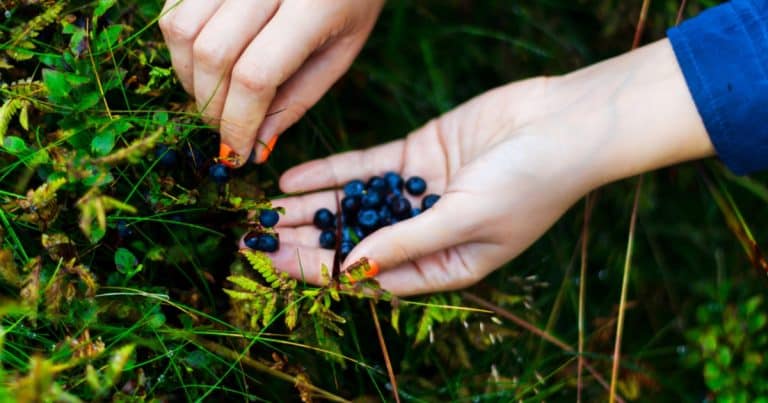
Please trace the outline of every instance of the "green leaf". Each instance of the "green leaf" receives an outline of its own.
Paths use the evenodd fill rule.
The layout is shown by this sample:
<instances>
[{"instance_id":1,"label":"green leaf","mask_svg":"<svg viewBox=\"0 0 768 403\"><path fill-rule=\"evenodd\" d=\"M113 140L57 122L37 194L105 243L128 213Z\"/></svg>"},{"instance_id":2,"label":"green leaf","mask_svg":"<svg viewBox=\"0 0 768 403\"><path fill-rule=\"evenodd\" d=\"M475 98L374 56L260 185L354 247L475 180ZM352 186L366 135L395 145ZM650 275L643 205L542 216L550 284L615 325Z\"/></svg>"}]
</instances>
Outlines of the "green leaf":
<instances>
[{"instance_id":1,"label":"green leaf","mask_svg":"<svg viewBox=\"0 0 768 403\"><path fill-rule=\"evenodd\" d=\"M44 69L43 72L43 81L49 93L49 97L53 100L67 99L71 87L67 81L65 74L54 70Z\"/></svg>"},{"instance_id":2,"label":"green leaf","mask_svg":"<svg viewBox=\"0 0 768 403\"><path fill-rule=\"evenodd\" d=\"M134 255L134 254L127 249L123 248L118 248L114 256L114 260L116 267L119 272L124 274L128 277L131 277L138 272L137 268L139 267L138 260Z\"/></svg>"},{"instance_id":3,"label":"green leaf","mask_svg":"<svg viewBox=\"0 0 768 403\"><path fill-rule=\"evenodd\" d=\"M116 137L114 131L105 131L93 138L91 145L91 151L95 154L101 156L107 155L111 152L115 145Z\"/></svg>"},{"instance_id":4,"label":"green leaf","mask_svg":"<svg viewBox=\"0 0 768 403\"><path fill-rule=\"evenodd\" d=\"M112 25L107 28L100 33L97 40L95 45L96 53L100 53L107 52L112 49L119 38L120 34L123 29L123 25Z\"/></svg>"},{"instance_id":5,"label":"green leaf","mask_svg":"<svg viewBox=\"0 0 768 403\"><path fill-rule=\"evenodd\" d=\"M95 17L99 17L103 15L112 7L116 4L116 0L99 0L98 4L97 5L94 10L93 15Z\"/></svg>"},{"instance_id":6,"label":"green leaf","mask_svg":"<svg viewBox=\"0 0 768 403\"><path fill-rule=\"evenodd\" d=\"M3 141L3 148L11 154L15 155L19 155L29 150L23 139L15 136L6 136Z\"/></svg>"}]
</instances>

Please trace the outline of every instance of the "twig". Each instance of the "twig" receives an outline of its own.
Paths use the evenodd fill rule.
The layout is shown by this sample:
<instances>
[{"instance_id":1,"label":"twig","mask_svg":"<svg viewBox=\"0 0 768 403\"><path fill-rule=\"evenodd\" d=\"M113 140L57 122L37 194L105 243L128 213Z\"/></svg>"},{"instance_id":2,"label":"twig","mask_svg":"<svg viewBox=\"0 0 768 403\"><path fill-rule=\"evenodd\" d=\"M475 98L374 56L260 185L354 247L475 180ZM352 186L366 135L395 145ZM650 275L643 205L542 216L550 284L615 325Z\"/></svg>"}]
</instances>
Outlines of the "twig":
<instances>
[{"instance_id":1,"label":"twig","mask_svg":"<svg viewBox=\"0 0 768 403\"><path fill-rule=\"evenodd\" d=\"M586 285L586 278L589 226L592 209L593 199L591 193L586 195L584 213L582 233L579 290L578 317L578 337L577 390L577 403L582 402L582 375L584 362L583 358L584 350L584 328Z\"/></svg>"},{"instance_id":2,"label":"twig","mask_svg":"<svg viewBox=\"0 0 768 403\"><path fill-rule=\"evenodd\" d=\"M634 236L637 218L639 203L639 197L642 189L643 177L639 176L636 186L634 200L630 223L626 254L624 266L621 293L618 314L616 334L616 339L614 347L613 361L611 379L609 398L609 403L615 402L616 386L617 382L620 358L620 352L623 328L627 294L628 283L631 267L631 261L634 243Z\"/></svg>"},{"instance_id":3,"label":"twig","mask_svg":"<svg viewBox=\"0 0 768 403\"><path fill-rule=\"evenodd\" d=\"M396 402L400 403L400 401L397 383L391 363L387 348L379 321L377 311L376 313L374 302L369 299L369 304L376 329L379 342L384 358L387 371L392 387L392 391Z\"/></svg>"}]
</instances>

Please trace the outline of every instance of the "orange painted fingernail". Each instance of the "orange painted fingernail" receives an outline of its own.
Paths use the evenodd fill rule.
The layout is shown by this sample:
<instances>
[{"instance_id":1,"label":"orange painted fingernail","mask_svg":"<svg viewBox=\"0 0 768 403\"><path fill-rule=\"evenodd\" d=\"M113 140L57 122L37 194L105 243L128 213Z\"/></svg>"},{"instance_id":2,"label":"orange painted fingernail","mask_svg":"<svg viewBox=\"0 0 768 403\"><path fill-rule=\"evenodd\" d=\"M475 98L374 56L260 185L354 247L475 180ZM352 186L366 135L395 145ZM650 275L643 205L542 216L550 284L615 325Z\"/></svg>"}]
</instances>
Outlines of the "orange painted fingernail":
<instances>
[{"instance_id":1,"label":"orange painted fingernail","mask_svg":"<svg viewBox=\"0 0 768 403\"><path fill-rule=\"evenodd\" d=\"M273 136L269 141L264 148L261 153L261 159L260 157L261 162L265 162L269 157L273 150L275 146L279 136Z\"/></svg>"},{"instance_id":2,"label":"orange painted fingernail","mask_svg":"<svg viewBox=\"0 0 768 403\"><path fill-rule=\"evenodd\" d=\"M239 167L244 163L243 159L240 155L233 151L231 147L224 143L220 143L219 162L230 168L235 168Z\"/></svg>"},{"instance_id":3,"label":"orange painted fingernail","mask_svg":"<svg viewBox=\"0 0 768 403\"><path fill-rule=\"evenodd\" d=\"M380 272L380 265L375 261L368 258L362 258L351 265L345 272L345 274L350 283L354 283L357 281L374 277Z\"/></svg>"}]
</instances>

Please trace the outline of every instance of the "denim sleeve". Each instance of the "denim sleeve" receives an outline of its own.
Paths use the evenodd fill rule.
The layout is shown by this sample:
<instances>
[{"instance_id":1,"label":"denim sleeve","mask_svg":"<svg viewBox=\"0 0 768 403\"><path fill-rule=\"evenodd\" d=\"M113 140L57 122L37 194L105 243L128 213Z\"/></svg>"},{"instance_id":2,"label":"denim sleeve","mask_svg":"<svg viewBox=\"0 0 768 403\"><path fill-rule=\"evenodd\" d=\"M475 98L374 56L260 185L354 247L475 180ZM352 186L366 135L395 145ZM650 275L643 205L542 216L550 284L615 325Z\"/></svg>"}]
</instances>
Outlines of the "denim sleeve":
<instances>
[{"instance_id":1,"label":"denim sleeve","mask_svg":"<svg viewBox=\"0 0 768 403\"><path fill-rule=\"evenodd\" d=\"M768 169L768 0L734 0L708 10L668 31L668 36L697 108L719 157L735 173L741 175Z\"/></svg>"}]
</instances>

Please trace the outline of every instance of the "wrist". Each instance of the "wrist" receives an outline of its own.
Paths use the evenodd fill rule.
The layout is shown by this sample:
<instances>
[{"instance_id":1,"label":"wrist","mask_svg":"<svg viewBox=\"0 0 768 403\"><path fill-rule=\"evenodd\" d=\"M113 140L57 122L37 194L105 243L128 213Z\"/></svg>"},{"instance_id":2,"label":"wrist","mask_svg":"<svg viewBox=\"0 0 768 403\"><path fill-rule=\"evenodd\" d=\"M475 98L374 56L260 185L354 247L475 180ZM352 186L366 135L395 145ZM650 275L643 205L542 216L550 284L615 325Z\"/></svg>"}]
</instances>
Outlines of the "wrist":
<instances>
[{"instance_id":1,"label":"wrist","mask_svg":"<svg viewBox=\"0 0 768 403\"><path fill-rule=\"evenodd\" d=\"M681 162L714 155L714 150L679 67L669 41L665 39L628 53L555 79L550 93L554 107L537 119L538 124L550 127L542 132L554 133L564 145L563 150L569 154L571 172L578 172L587 187L594 188L610 182Z\"/></svg>"}]
</instances>

